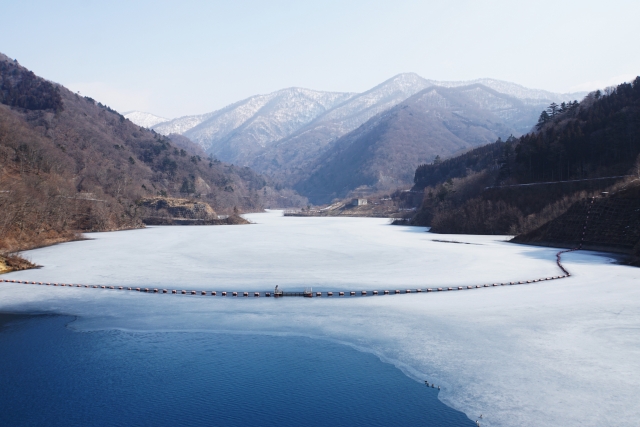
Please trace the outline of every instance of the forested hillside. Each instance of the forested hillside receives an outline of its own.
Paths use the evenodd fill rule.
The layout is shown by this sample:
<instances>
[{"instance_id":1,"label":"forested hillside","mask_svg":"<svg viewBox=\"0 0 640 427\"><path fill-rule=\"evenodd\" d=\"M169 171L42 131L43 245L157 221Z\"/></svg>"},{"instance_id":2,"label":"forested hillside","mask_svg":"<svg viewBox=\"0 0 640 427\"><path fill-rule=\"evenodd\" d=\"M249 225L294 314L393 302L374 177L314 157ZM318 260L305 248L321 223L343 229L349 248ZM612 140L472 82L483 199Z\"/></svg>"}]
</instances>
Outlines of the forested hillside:
<instances>
[{"instance_id":1,"label":"forested hillside","mask_svg":"<svg viewBox=\"0 0 640 427\"><path fill-rule=\"evenodd\" d=\"M603 191L613 192L636 185L640 174L640 78L636 78L634 82L592 93L579 103L553 104L541 114L535 131L520 138L513 138L476 149L457 157L418 167L414 179L416 190L423 190L425 194L422 205L413 220L415 224L430 225L435 233L516 234L530 231L562 215L573 203L590 195L599 195Z\"/></svg>"},{"instance_id":2,"label":"forested hillside","mask_svg":"<svg viewBox=\"0 0 640 427\"><path fill-rule=\"evenodd\" d=\"M92 99L79 96L60 86L44 80L5 56L0 56L0 251L8 252L70 239L79 231L112 230L142 226L139 211L141 198L154 196L192 198L208 203L219 213L232 213L235 207L239 210L260 210L264 204L278 203L286 206L287 202L300 205L305 202L299 196L274 189L264 178L248 169L225 164L213 158L198 154L198 149L185 139L174 143L170 138L137 126L112 109Z\"/></svg>"},{"instance_id":3,"label":"forested hillside","mask_svg":"<svg viewBox=\"0 0 640 427\"><path fill-rule=\"evenodd\" d=\"M488 108L477 105L469 94L477 95L476 88L502 101L517 104L516 100L476 85L476 87L446 88L433 86L423 90L400 104L376 116L352 132L339 139L323 154L308 167L307 176L295 185L295 189L317 203L329 203L332 199L345 197L351 190L366 185L375 191L390 191L411 182L417 165L440 156L446 156L495 141L500 136L506 137L516 131Z\"/></svg>"}]
</instances>

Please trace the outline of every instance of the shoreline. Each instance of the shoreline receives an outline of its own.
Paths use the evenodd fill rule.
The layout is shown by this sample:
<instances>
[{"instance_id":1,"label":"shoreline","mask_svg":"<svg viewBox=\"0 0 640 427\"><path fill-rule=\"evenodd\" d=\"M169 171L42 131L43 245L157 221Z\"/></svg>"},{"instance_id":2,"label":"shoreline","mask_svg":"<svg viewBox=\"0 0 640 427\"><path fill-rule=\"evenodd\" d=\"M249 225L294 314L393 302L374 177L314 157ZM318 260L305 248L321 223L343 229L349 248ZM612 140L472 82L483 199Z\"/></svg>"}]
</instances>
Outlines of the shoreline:
<instances>
[{"instance_id":1,"label":"shoreline","mask_svg":"<svg viewBox=\"0 0 640 427\"><path fill-rule=\"evenodd\" d=\"M97 232L102 233L123 231L140 230L159 225L167 226L220 225L248 225L252 223L240 215L236 216L232 215L227 218L222 220L216 220L216 223L211 223L201 224L188 222L193 220L174 219L173 223L169 224L144 224L140 227L128 227L105 230L89 231L75 231L73 237L52 239L52 241L39 243L31 246L27 246L17 250L11 250L4 254L0 254L0 276L8 273L41 268L42 266L34 263L27 259L21 256L21 252L34 250L53 246L64 243L93 240L85 234ZM16 262L22 264L18 268L10 266L11 262L7 262L8 257L14 258Z\"/></svg>"}]
</instances>

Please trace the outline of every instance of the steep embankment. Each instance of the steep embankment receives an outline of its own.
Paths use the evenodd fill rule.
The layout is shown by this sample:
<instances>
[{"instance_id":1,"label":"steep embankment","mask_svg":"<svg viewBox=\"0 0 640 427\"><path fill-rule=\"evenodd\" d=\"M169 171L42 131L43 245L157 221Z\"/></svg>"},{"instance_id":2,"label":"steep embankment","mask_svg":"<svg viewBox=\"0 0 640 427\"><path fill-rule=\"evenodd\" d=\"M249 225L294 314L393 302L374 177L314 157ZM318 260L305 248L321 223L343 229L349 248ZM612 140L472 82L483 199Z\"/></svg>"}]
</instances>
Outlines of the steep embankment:
<instances>
[{"instance_id":1,"label":"steep embankment","mask_svg":"<svg viewBox=\"0 0 640 427\"><path fill-rule=\"evenodd\" d=\"M640 256L640 185L636 185L618 192L608 197L595 197L591 199L583 199L573 204L566 212L555 219L530 232L514 237L513 242L549 246L572 248L581 244L583 249L589 249L624 253Z\"/></svg>"}]
</instances>

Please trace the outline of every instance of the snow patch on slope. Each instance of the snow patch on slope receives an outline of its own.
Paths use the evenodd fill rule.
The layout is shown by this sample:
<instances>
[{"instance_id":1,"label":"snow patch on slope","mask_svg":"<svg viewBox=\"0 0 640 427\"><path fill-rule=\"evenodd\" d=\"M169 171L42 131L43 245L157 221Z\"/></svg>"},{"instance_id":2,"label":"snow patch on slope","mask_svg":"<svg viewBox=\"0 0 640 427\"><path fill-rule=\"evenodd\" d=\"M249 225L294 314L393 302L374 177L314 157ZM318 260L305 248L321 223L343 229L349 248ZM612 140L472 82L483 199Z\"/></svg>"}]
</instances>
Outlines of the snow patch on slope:
<instances>
[{"instance_id":1,"label":"snow patch on slope","mask_svg":"<svg viewBox=\"0 0 640 427\"><path fill-rule=\"evenodd\" d=\"M132 122L139 126L147 128L151 128L156 125L160 123L168 121L169 119L144 112L136 111L132 111L124 114L124 117L128 119Z\"/></svg>"}]
</instances>

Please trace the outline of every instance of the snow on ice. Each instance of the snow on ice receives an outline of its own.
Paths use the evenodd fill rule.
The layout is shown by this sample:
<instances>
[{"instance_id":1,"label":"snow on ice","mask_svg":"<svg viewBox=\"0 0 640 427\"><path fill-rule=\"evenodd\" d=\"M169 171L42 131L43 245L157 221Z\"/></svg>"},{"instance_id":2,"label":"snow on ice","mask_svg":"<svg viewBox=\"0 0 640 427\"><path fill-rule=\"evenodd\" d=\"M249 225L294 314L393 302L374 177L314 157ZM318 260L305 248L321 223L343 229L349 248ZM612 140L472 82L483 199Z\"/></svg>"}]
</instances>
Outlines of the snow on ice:
<instances>
[{"instance_id":1,"label":"snow on ice","mask_svg":"<svg viewBox=\"0 0 640 427\"><path fill-rule=\"evenodd\" d=\"M474 419L484 413L482 426L633 426L640 417L640 304L640 269L613 264L609 254L580 251L563 256L572 277L562 280L452 292L349 298L231 298L148 294L110 290L53 287L0 283L0 310L12 312L46 312L78 315L79 319L70 326L79 330L122 329L133 331L165 330L302 335L337 341L373 353L418 381L428 380L442 386L440 399ZM556 249L509 244L506 236L452 236L429 234L422 228L389 226L387 220L356 218L284 218L280 212L247 215L256 224L240 226L153 227L145 230L89 234L93 240L63 244L25 253L43 269L12 273L3 277L12 279L184 289L229 290L271 290L276 286L295 291L311 286L316 290L375 290L479 284L530 279L562 274L555 265ZM474 244L456 244L434 240L447 240Z\"/></svg>"}]
</instances>

